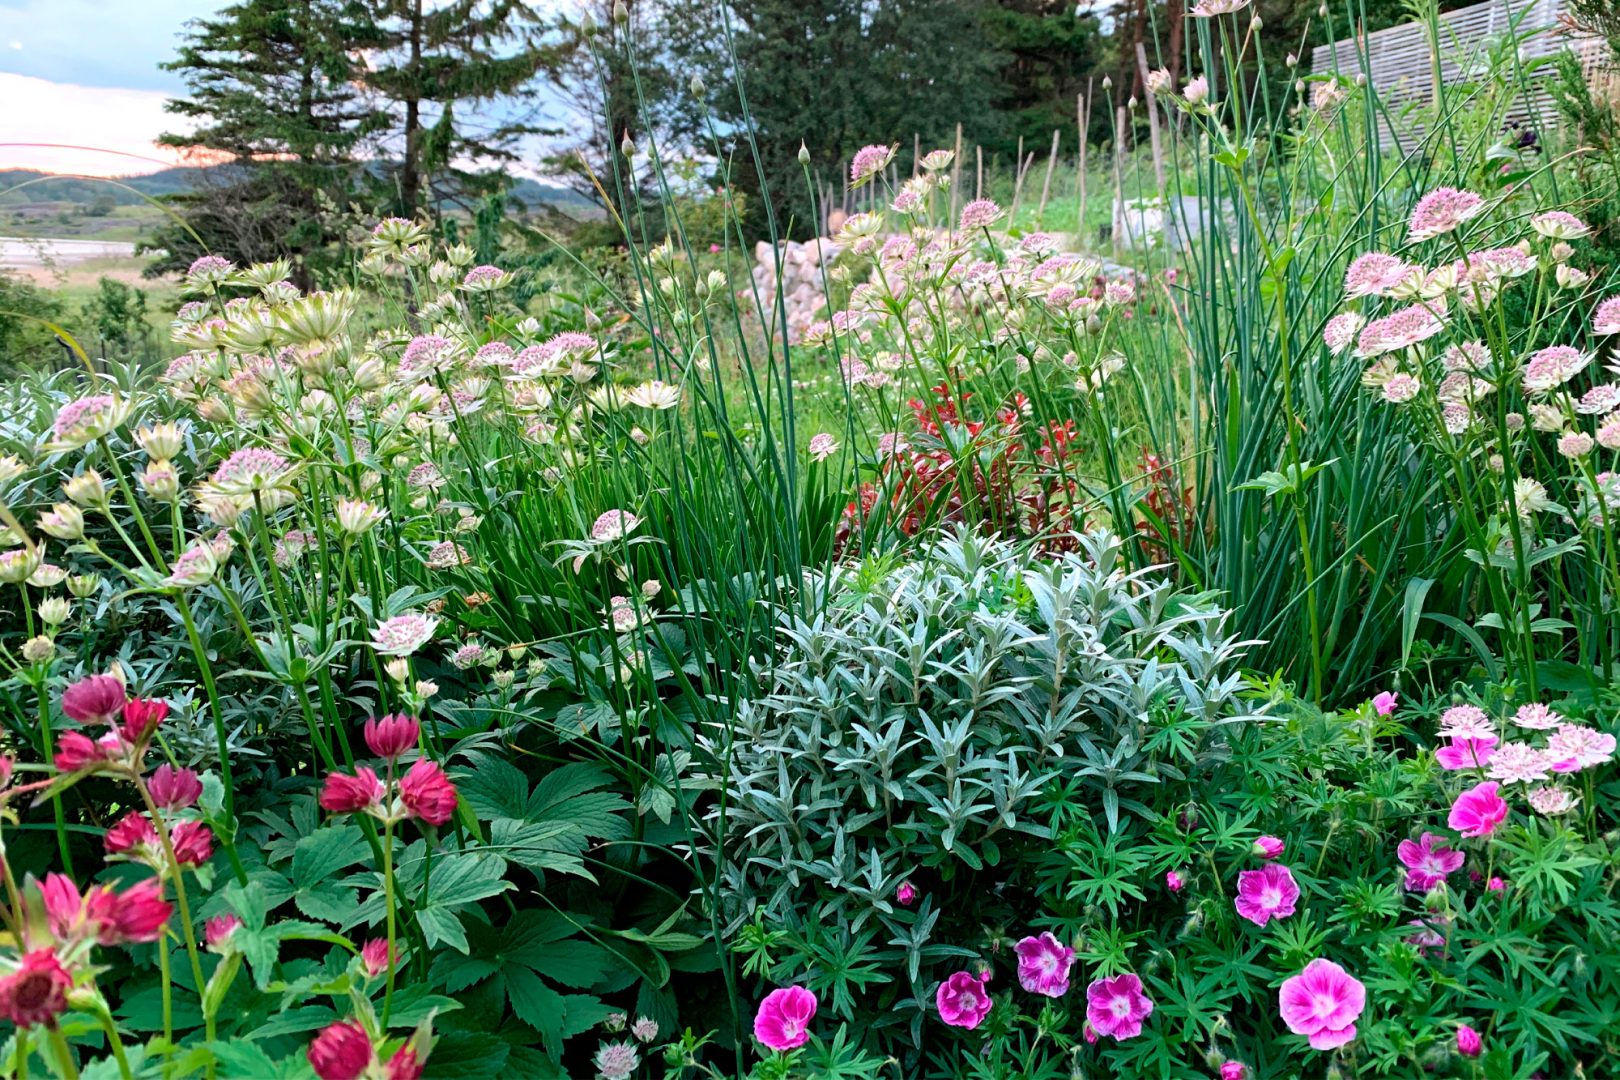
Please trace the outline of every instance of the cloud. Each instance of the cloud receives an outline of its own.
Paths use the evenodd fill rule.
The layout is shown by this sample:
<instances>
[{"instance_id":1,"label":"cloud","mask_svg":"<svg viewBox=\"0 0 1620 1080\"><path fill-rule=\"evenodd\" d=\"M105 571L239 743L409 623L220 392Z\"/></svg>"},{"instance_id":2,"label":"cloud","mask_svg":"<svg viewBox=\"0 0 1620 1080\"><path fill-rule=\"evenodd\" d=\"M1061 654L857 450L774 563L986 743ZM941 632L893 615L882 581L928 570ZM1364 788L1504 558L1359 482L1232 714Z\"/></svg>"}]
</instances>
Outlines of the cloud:
<instances>
[{"instance_id":1,"label":"cloud","mask_svg":"<svg viewBox=\"0 0 1620 1080\"><path fill-rule=\"evenodd\" d=\"M215 14L228 0L0 0L0 40L7 42L7 51L0 53L0 70L47 80L113 88L177 90L182 86L176 74L159 70L158 64L173 58L186 21Z\"/></svg>"},{"instance_id":2,"label":"cloud","mask_svg":"<svg viewBox=\"0 0 1620 1080\"><path fill-rule=\"evenodd\" d=\"M165 131L185 130L187 123L162 111L169 94L160 91L83 86L0 72L0 100L7 103L3 133L0 137L0 167L109 176L148 173L173 165L187 163L179 151L154 144L157 137Z\"/></svg>"}]
</instances>

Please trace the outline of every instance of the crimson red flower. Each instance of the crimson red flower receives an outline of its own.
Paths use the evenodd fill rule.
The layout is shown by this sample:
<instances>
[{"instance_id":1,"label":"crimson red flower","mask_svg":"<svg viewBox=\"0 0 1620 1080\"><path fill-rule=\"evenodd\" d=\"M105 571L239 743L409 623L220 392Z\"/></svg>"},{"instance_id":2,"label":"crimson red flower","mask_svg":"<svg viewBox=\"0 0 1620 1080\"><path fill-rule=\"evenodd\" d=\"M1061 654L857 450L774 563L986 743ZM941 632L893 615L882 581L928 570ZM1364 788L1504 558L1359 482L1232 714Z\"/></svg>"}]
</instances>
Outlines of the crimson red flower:
<instances>
[{"instance_id":1,"label":"crimson red flower","mask_svg":"<svg viewBox=\"0 0 1620 1080\"><path fill-rule=\"evenodd\" d=\"M163 899L161 883L157 878L148 878L119 894L108 891L92 894L92 914L100 924L99 941L105 945L158 941L173 911L173 905Z\"/></svg>"},{"instance_id":2,"label":"crimson red flower","mask_svg":"<svg viewBox=\"0 0 1620 1080\"><path fill-rule=\"evenodd\" d=\"M370 1038L359 1024L353 1021L340 1021L329 1026L320 1032L307 1050L308 1060L320 1080L358 1080L373 1061L373 1048Z\"/></svg>"},{"instance_id":3,"label":"crimson red flower","mask_svg":"<svg viewBox=\"0 0 1620 1080\"><path fill-rule=\"evenodd\" d=\"M125 740L132 745L137 744L150 737L169 713L169 705L164 700L132 698L122 706L123 721L120 730Z\"/></svg>"},{"instance_id":4,"label":"crimson red flower","mask_svg":"<svg viewBox=\"0 0 1620 1080\"><path fill-rule=\"evenodd\" d=\"M159 843L156 831L151 821L143 812L132 811L109 829L104 838L105 849L110 854L125 854L138 847L159 848Z\"/></svg>"},{"instance_id":5,"label":"crimson red flower","mask_svg":"<svg viewBox=\"0 0 1620 1080\"><path fill-rule=\"evenodd\" d=\"M175 826L171 831L171 840L176 860L182 866L198 866L210 859L213 853L213 839L211 831L205 823L194 821L185 821Z\"/></svg>"},{"instance_id":6,"label":"crimson red flower","mask_svg":"<svg viewBox=\"0 0 1620 1080\"><path fill-rule=\"evenodd\" d=\"M53 761L58 772L67 773L78 772L108 759L105 747L80 732L70 731L60 734Z\"/></svg>"},{"instance_id":7,"label":"crimson red flower","mask_svg":"<svg viewBox=\"0 0 1620 1080\"><path fill-rule=\"evenodd\" d=\"M65 875L53 872L47 874L40 887L46 914L52 933L58 937L66 937L83 923L85 914L85 900L75 883Z\"/></svg>"},{"instance_id":8,"label":"crimson red flower","mask_svg":"<svg viewBox=\"0 0 1620 1080\"><path fill-rule=\"evenodd\" d=\"M364 943L360 951L360 955L369 976L375 977L385 973L388 966L389 950L386 938L371 938ZM393 954L396 964L399 958L399 952L396 947Z\"/></svg>"},{"instance_id":9,"label":"crimson red flower","mask_svg":"<svg viewBox=\"0 0 1620 1080\"><path fill-rule=\"evenodd\" d=\"M111 722L124 707L127 697L123 683L113 676L104 674L89 676L70 685L63 693L61 703L64 714L70 719L79 723Z\"/></svg>"},{"instance_id":10,"label":"crimson red flower","mask_svg":"<svg viewBox=\"0 0 1620 1080\"><path fill-rule=\"evenodd\" d=\"M455 787L443 771L436 763L424 758L415 762L400 783L400 797L409 816L419 818L435 826L443 825L452 817L456 806L457 796Z\"/></svg>"},{"instance_id":11,"label":"crimson red flower","mask_svg":"<svg viewBox=\"0 0 1620 1080\"><path fill-rule=\"evenodd\" d=\"M208 919L205 924L205 947L212 951L221 952L235 931L243 925L242 920L233 914L227 913Z\"/></svg>"},{"instance_id":12,"label":"crimson red flower","mask_svg":"<svg viewBox=\"0 0 1620 1080\"><path fill-rule=\"evenodd\" d=\"M423 1065L418 1059L413 1045L405 1044L392 1056L387 1064L386 1080L420 1080L423 1074Z\"/></svg>"},{"instance_id":13,"label":"crimson red flower","mask_svg":"<svg viewBox=\"0 0 1620 1080\"><path fill-rule=\"evenodd\" d=\"M0 979L0 1014L21 1028L41 1023L54 1024L55 1020L67 1007L66 996L72 980L51 949L39 949L25 955L17 971Z\"/></svg>"},{"instance_id":14,"label":"crimson red flower","mask_svg":"<svg viewBox=\"0 0 1620 1080\"><path fill-rule=\"evenodd\" d=\"M202 794L202 785L196 772L188 768L178 768L165 764L158 767L147 780L148 789L155 803L161 808L171 810L188 808L196 803Z\"/></svg>"},{"instance_id":15,"label":"crimson red flower","mask_svg":"<svg viewBox=\"0 0 1620 1080\"><path fill-rule=\"evenodd\" d=\"M319 799L320 806L330 812L341 813L358 812L378 803L383 794L383 786L373 770L368 767L358 767L354 776L334 771L326 776Z\"/></svg>"},{"instance_id":16,"label":"crimson red flower","mask_svg":"<svg viewBox=\"0 0 1620 1080\"><path fill-rule=\"evenodd\" d=\"M394 762L404 753L417 745L420 724L416 718L401 713L368 718L364 726L363 733L366 744L373 754Z\"/></svg>"}]
</instances>

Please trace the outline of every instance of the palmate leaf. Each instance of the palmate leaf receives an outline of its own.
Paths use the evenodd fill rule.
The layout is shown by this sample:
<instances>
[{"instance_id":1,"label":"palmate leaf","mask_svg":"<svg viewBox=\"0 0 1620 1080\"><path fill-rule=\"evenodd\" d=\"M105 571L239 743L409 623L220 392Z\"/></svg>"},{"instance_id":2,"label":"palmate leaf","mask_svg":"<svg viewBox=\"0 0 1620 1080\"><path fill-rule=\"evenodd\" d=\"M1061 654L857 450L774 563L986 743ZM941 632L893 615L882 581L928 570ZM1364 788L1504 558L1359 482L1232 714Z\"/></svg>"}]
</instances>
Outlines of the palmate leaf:
<instances>
[{"instance_id":1,"label":"palmate leaf","mask_svg":"<svg viewBox=\"0 0 1620 1080\"><path fill-rule=\"evenodd\" d=\"M443 952L434 959L433 976L449 995L493 979L517 1018L540 1033L547 1052L554 1060L561 1057L563 1041L594 1027L614 1011L593 995L561 992L552 983L571 989L586 989L621 971L623 964L612 952L593 942L574 936L586 923L556 912L524 909L500 928L476 924L471 931L470 949L465 957Z\"/></svg>"},{"instance_id":2,"label":"palmate leaf","mask_svg":"<svg viewBox=\"0 0 1620 1080\"><path fill-rule=\"evenodd\" d=\"M512 764L494 755L471 751L472 768L456 773L462 798L480 818L490 822L491 843L499 855L542 876L546 870L593 879L582 858L593 841L620 839L630 836L629 803L615 791L601 790L615 782L609 774L589 763L572 763L553 770L531 790L525 775Z\"/></svg>"},{"instance_id":3,"label":"palmate leaf","mask_svg":"<svg viewBox=\"0 0 1620 1080\"><path fill-rule=\"evenodd\" d=\"M353 909L358 882L339 880L340 872L369 858L370 851L360 830L349 822L342 825L320 829L299 839L294 849L291 872L295 892L293 899L300 912L311 918L340 923Z\"/></svg>"}]
</instances>

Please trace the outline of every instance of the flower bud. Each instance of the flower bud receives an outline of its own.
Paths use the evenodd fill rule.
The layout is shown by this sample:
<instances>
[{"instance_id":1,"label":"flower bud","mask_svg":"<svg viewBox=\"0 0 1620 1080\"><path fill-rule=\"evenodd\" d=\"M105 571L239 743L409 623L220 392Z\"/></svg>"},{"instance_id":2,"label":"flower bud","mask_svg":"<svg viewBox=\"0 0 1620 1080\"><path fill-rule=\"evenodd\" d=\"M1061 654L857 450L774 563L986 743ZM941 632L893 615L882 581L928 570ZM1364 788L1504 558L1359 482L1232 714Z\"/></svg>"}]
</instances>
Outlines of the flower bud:
<instances>
[{"instance_id":1,"label":"flower bud","mask_svg":"<svg viewBox=\"0 0 1620 1080\"><path fill-rule=\"evenodd\" d=\"M94 469L89 469L69 479L63 486L63 490L69 499L80 506L90 508L102 508L108 504L107 492L101 477Z\"/></svg>"},{"instance_id":2,"label":"flower bud","mask_svg":"<svg viewBox=\"0 0 1620 1080\"><path fill-rule=\"evenodd\" d=\"M84 520L82 512L79 507L71 503L58 503L53 506L52 510L42 515L38 522L38 527L47 534L58 539L72 541L83 537Z\"/></svg>"},{"instance_id":3,"label":"flower bud","mask_svg":"<svg viewBox=\"0 0 1620 1080\"><path fill-rule=\"evenodd\" d=\"M135 441L151 459L172 459L180 453L184 445L184 438L179 426L170 423L141 427L135 434Z\"/></svg>"},{"instance_id":4,"label":"flower bud","mask_svg":"<svg viewBox=\"0 0 1620 1080\"><path fill-rule=\"evenodd\" d=\"M66 622L71 613L71 604L67 599L59 597L53 597L42 600L38 606L38 613L41 619L46 625L55 628Z\"/></svg>"},{"instance_id":5,"label":"flower bud","mask_svg":"<svg viewBox=\"0 0 1620 1080\"><path fill-rule=\"evenodd\" d=\"M67 578L67 587L70 594L76 598L83 599L92 595L98 591L101 584L101 577L96 574L79 575Z\"/></svg>"},{"instance_id":6,"label":"flower bud","mask_svg":"<svg viewBox=\"0 0 1620 1080\"><path fill-rule=\"evenodd\" d=\"M179 480L172 463L167 460L156 460L151 462L139 477L140 484L150 497L159 502L172 503L179 497Z\"/></svg>"},{"instance_id":7,"label":"flower bud","mask_svg":"<svg viewBox=\"0 0 1620 1080\"><path fill-rule=\"evenodd\" d=\"M622 26L629 21L629 10L627 4L622 0L616 0L613 9L613 18L616 23Z\"/></svg>"},{"instance_id":8,"label":"flower bud","mask_svg":"<svg viewBox=\"0 0 1620 1080\"><path fill-rule=\"evenodd\" d=\"M798 160L801 165L808 165L811 160L811 156L805 143L801 140L801 146L798 152Z\"/></svg>"},{"instance_id":9,"label":"flower bud","mask_svg":"<svg viewBox=\"0 0 1620 1080\"><path fill-rule=\"evenodd\" d=\"M702 97L706 92L706 87L704 82L700 75L695 74L690 81L689 86L690 92L696 97Z\"/></svg>"},{"instance_id":10,"label":"flower bud","mask_svg":"<svg viewBox=\"0 0 1620 1080\"><path fill-rule=\"evenodd\" d=\"M55 645L49 637L41 635L28 640L22 645L21 652L24 659L30 663L39 663L47 661L55 655Z\"/></svg>"},{"instance_id":11,"label":"flower bud","mask_svg":"<svg viewBox=\"0 0 1620 1080\"><path fill-rule=\"evenodd\" d=\"M636 152L636 146L630 135L628 129L626 129L620 147L621 154L628 159L634 157Z\"/></svg>"}]
</instances>

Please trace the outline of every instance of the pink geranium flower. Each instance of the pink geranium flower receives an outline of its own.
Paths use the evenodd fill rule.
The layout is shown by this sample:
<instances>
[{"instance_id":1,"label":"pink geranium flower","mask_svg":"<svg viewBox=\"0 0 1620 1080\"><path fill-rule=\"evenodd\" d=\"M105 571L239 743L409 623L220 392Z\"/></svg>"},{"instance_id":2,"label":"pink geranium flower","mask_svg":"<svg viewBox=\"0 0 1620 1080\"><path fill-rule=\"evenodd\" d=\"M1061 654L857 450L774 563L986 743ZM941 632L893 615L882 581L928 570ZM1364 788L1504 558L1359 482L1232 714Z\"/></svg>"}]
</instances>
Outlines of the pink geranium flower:
<instances>
[{"instance_id":1,"label":"pink geranium flower","mask_svg":"<svg viewBox=\"0 0 1620 1080\"><path fill-rule=\"evenodd\" d=\"M1461 867L1465 857L1463 853L1443 846L1444 838L1437 834L1425 832L1417 843L1407 839L1399 844L1397 852L1399 860L1408 870L1404 887L1410 891L1427 891L1444 882L1447 876Z\"/></svg>"},{"instance_id":2,"label":"pink geranium flower","mask_svg":"<svg viewBox=\"0 0 1620 1080\"><path fill-rule=\"evenodd\" d=\"M1448 826L1466 837L1481 837L1490 835L1506 819L1508 812L1507 804L1498 794L1499 784L1489 781L1478 784L1459 795L1453 804L1448 817Z\"/></svg>"},{"instance_id":3,"label":"pink geranium flower","mask_svg":"<svg viewBox=\"0 0 1620 1080\"><path fill-rule=\"evenodd\" d=\"M1320 1050L1332 1049L1350 1043L1356 1036L1356 1021L1365 1009L1365 986L1337 964L1323 957L1311 961L1301 973L1284 981L1279 992L1280 1016L1292 1032L1307 1036L1311 1047Z\"/></svg>"},{"instance_id":4,"label":"pink geranium flower","mask_svg":"<svg viewBox=\"0 0 1620 1080\"><path fill-rule=\"evenodd\" d=\"M1068 991L1070 970L1076 958L1075 950L1061 944L1053 934L1046 932L1038 936L1027 936L1014 945L1018 958L1018 976L1021 986L1028 992L1051 997L1060 997Z\"/></svg>"},{"instance_id":5,"label":"pink geranium flower","mask_svg":"<svg viewBox=\"0 0 1620 1080\"><path fill-rule=\"evenodd\" d=\"M809 1024L817 1010L817 999L811 991L797 986L775 989L762 1000L754 1020L754 1033L757 1040L772 1050L784 1051L800 1047L809 1039Z\"/></svg>"},{"instance_id":6,"label":"pink geranium flower","mask_svg":"<svg viewBox=\"0 0 1620 1080\"><path fill-rule=\"evenodd\" d=\"M1378 715L1389 715L1394 712L1397 706L1398 695L1391 691L1382 691L1373 698L1373 705Z\"/></svg>"},{"instance_id":7,"label":"pink geranium flower","mask_svg":"<svg viewBox=\"0 0 1620 1080\"><path fill-rule=\"evenodd\" d=\"M1122 1040L1134 1037L1141 1033L1143 1022L1153 1011L1154 1003L1144 994L1141 979L1131 972L1110 978L1097 979L1087 987L1087 1022L1100 1034Z\"/></svg>"},{"instance_id":8,"label":"pink geranium flower","mask_svg":"<svg viewBox=\"0 0 1620 1080\"><path fill-rule=\"evenodd\" d=\"M1269 835L1263 835L1257 839L1252 847L1252 852L1261 859L1270 861L1282 855L1286 847L1285 841L1278 837Z\"/></svg>"},{"instance_id":9,"label":"pink geranium flower","mask_svg":"<svg viewBox=\"0 0 1620 1080\"><path fill-rule=\"evenodd\" d=\"M1450 771L1482 767L1490 760L1500 739L1494 734L1481 737L1453 737L1447 745L1436 749L1436 759L1443 769Z\"/></svg>"},{"instance_id":10,"label":"pink geranium flower","mask_svg":"<svg viewBox=\"0 0 1620 1080\"><path fill-rule=\"evenodd\" d=\"M1295 912L1300 890L1287 866L1272 863L1259 870L1240 872L1235 907L1239 914L1262 928L1273 918L1283 918Z\"/></svg>"},{"instance_id":11,"label":"pink geranium flower","mask_svg":"<svg viewBox=\"0 0 1620 1080\"><path fill-rule=\"evenodd\" d=\"M1180 893L1185 887L1185 881L1183 876L1178 870L1170 870L1165 874L1166 886L1172 893Z\"/></svg>"},{"instance_id":12,"label":"pink geranium flower","mask_svg":"<svg viewBox=\"0 0 1620 1080\"><path fill-rule=\"evenodd\" d=\"M1483 1041L1479 1032L1467 1024L1460 1024L1457 1029L1456 1038L1457 1049L1459 1054L1468 1058L1476 1058L1480 1056L1483 1050Z\"/></svg>"},{"instance_id":13,"label":"pink geranium flower","mask_svg":"<svg viewBox=\"0 0 1620 1080\"><path fill-rule=\"evenodd\" d=\"M990 977L988 970L976 975L966 971L960 971L949 976L939 987L936 993L936 1004L942 1019L947 1025L971 1029L977 1028L989 1013L992 1001L984 988Z\"/></svg>"}]
</instances>

